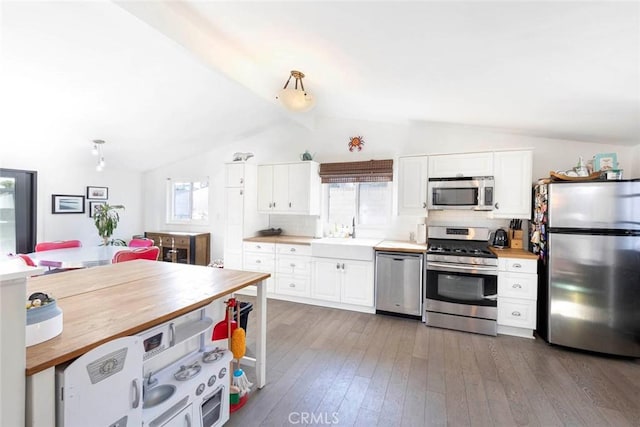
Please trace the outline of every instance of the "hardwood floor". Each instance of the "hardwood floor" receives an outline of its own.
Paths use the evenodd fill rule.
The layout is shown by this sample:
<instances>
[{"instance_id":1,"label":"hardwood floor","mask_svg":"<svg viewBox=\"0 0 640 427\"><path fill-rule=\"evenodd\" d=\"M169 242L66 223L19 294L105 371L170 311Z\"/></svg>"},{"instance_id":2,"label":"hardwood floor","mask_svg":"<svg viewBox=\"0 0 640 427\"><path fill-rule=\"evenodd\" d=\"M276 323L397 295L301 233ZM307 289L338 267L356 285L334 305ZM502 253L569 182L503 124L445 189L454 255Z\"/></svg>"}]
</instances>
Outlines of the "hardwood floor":
<instances>
[{"instance_id":1,"label":"hardwood floor","mask_svg":"<svg viewBox=\"0 0 640 427\"><path fill-rule=\"evenodd\" d=\"M342 426L423 426L440 425L463 426L640 426L640 361L591 354L550 346L541 339L531 340L506 336L492 337L428 327L417 321L387 316L366 314L287 302L270 299L268 303L267 348L267 385L261 390L253 391L245 406L230 416L229 426L335 425ZM247 330L248 355L252 353L255 317L250 314ZM249 379L255 378L252 368L245 368Z\"/></svg>"}]
</instances>

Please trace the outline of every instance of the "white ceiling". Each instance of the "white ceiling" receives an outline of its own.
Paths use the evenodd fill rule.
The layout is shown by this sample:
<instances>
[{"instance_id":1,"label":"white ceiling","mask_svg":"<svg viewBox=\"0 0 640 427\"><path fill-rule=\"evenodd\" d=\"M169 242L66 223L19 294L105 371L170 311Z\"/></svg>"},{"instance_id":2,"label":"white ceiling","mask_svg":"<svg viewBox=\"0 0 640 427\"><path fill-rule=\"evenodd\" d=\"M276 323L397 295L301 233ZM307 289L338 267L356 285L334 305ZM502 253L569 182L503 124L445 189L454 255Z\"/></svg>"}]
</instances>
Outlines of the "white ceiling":
<instances>
[{"instance_id":1,"label":"white ceiling","mask_svg":"<svg viewBox=\"0 0 640 427\"><path fill-rule=\"evenodd\" d=\"M5 100L9 100L9 129L28 144L48 144L49 150L86 153L91 139L104 139L122 167L144 170L226 143L277 124L308 125L317 116L404 123L415 121L461 123L556 138L627 145L640 145L640 2L479 2L380 1L286 2L256 1L92 2L3 2L2 26ZM285 114L273 97L293 68L306 72L305 87L317 98L317 107L308 115Z\"/></svg>"}]
</instances>

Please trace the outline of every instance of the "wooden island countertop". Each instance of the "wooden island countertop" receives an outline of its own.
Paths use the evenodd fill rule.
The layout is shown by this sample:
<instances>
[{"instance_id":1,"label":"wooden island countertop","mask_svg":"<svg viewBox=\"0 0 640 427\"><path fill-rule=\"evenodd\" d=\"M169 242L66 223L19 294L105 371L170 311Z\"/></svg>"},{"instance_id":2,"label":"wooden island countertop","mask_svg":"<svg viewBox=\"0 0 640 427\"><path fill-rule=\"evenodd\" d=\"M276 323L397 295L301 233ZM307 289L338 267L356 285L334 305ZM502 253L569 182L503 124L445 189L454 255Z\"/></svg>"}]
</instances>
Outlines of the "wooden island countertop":
<instances>
[{"instance_id":1,"label":"wooden island countertop","mask_svg":"<svg viewBox=\"0 0 640 427\"><path fill-rule=\"evenodd\" d=\"M203 307L218 299L250 285L256 284L268 278L270 274L143 260L120 263L29 278L27 285L27 295L37 292L44 292L55 298L63 313L63 332L51 340L26 348L26 375L29 376L73 359L104 343L120 337L131 336L172 319Z\"/></svg>"}]
</instances>

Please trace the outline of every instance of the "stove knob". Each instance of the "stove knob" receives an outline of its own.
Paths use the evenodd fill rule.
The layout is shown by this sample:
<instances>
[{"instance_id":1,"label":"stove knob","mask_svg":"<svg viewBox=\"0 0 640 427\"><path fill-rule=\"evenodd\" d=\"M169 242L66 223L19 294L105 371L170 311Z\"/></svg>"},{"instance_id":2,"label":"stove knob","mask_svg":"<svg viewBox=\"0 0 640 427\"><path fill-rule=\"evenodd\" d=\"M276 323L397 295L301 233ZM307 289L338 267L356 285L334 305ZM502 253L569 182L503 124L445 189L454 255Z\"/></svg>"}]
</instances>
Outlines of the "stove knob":
<instances>
[{"instance_id":1,"label":"stove knob","mask_svg":"<svg viewBox=\"0 0 640 427\"><path fill-rule=\"evenodd\" d=\"M215 374L211 376L208 381L208 385L209 387L213 386L217 379Z\"/></svg>"},{"instance_id":2,"label":"stove knob","mask_svg":"<svg viewBox=\"0 0 640 427\"><path fill-rule=\"evenodd\" d=\"M202 383L200 384L199 384L196 390L196 395L199 396L203 393L205 389L205 385Z\"/></svg>"},{"instance_id":3,"label":"stove knob","mask_svg":"<svg viewBox=\"0 0 640 427\"><path fill-rule=\"evenodd\" d=\"M220 379L224 378L225 375L226 377L227 372L227 368L222 368L219 373L218 376Z\"/></svg>"}]
</instances>

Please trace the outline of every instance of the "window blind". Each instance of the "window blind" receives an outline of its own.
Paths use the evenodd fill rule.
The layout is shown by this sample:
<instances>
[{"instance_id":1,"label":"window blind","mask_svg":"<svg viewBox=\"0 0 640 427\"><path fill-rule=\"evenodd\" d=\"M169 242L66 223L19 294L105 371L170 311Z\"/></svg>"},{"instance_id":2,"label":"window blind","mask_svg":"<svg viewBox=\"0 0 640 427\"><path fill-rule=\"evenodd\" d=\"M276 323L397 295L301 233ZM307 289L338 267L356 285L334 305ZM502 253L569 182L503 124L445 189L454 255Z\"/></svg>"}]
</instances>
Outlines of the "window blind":
<instances>
[{"instance_id":1,"label":"window blind","mask_svg":"<svg viewBox=\"0 0 640 427\"><path fill-rule=\"evenodd\" d=\"M393 178L393 159L388 159L384 160L374 160L354 162L328 163L321 163L319 173L322 183L345 183L368 182L390 182Z\"/></svg>"}]
</instances>

